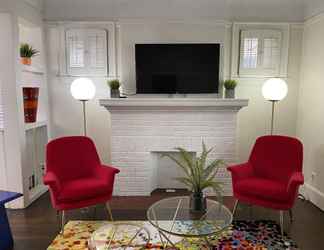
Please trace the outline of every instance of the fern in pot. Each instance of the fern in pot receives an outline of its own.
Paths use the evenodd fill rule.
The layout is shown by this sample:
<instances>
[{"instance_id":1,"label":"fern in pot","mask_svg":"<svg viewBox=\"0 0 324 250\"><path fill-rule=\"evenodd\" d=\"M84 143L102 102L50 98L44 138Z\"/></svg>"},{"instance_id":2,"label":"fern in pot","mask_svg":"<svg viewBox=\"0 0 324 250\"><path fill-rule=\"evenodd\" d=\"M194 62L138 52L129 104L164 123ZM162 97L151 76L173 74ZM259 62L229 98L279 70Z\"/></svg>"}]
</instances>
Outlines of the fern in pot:
<instances>
[{"instance_id":1,"label":"fern in pot","mask_svg":"<svg viewBox=\"0 0 324 250\"><path fill-rule=\"evenodd\" d=\"M109 84L111 94L111 98L118 98L120 97L120 93L119 89L120 87L120 83L118 79L116 79L108 81L108 86Z\"/></svg>"},{"instance_id":2,"label":"fern in pot","mask_svg":"<svg viewBox=\"0 0 324 250\"><path fill-rule=\"evenodd\" d=\"M176 163L179 168L181 168L184 174L184 177L179 177L175 179L182 183L192 192L190 196L190 208L191 212L197 212L202 213L206 211L206 198L202 192L207 188L212 188L218 197L222 198L222 183L215 179L219 168L225 165L224 161L219 159L214 160L207 164L207 158L212 149L207 149L203 141L202 146L202 152L199 157L194 156L184 148L178 147L176 149L179 153L179 159L170 154L166 153L161 156L163 157L167 157Z\"/></svg>"}]
</instances>

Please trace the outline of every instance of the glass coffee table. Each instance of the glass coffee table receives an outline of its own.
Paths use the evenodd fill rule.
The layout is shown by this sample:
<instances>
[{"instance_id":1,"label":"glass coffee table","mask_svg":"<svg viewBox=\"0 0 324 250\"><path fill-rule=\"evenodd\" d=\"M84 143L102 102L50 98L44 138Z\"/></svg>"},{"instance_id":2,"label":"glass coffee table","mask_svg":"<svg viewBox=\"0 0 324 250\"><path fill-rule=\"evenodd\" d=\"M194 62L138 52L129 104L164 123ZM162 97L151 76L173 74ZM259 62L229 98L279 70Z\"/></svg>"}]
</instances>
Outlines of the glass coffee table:
<instances>
[{"instance_id":1,"label":"glass coffee table","mask_svg":"<svg viewBox=\"0 0 324 250\"><path fill-rule=\"evenodd\" d=\"M228 228L232 222L233 216L230 210L220 203L211 199L207 199L207 209L205 213L192 213L190 210L190 196L181 196L179 197L174 197L160 200L152 205L147 212L147 217L149 221L158 231L163 246L167 245L167 241L172 247L176 248L175 243L171 241L169 235L178 236L184 238L203 238L209 247L212 247L208 238L219 234Z\"/></svg>"},{"instance_id":2,"label":"glass coffee table","mask_svg":"<svg viewBox=\"0 0 324 250\"><path fill-rule=\"evenodd\" d=\"M99 250L122 249L137 249L150 243L150 232L143 226L138 223L134 222L111 222L113 223L108 223L102 226L93 233L88 241L88 250Z\"/></svg>"}]
</instances>

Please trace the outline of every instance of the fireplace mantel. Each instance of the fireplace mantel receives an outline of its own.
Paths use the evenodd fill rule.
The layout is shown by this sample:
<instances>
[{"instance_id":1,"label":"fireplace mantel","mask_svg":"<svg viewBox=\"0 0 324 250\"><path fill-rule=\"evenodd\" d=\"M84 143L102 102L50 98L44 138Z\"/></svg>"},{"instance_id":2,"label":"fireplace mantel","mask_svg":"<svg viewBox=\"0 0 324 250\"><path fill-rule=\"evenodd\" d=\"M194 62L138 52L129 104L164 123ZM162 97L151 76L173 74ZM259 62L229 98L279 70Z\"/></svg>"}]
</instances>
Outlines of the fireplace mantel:
<instances>
[{"instance_id":1,"label":"fireplace mantel","mask_svg":"<svg viewBox=\"0 0 324 250\"><path fill-rule=\"evenodd\" d=\"M174 152L174 148L180 146L195 154L201 153L203 140L208 147L214 147L213 151L209 156L209 160L222 159L229 164L236 162L236 139L237 113L243 107L248 106L248 100L244 99L189 98L143 98L136 97L124 99L110 99L100 100L100 105L104 107L110 112L111 131L111 158L112 164L118 167L121 171L117 176L114 194L124 196L149 195L155 189L161 187L157 183L157 178L168 179L158 174L161 166L158 161L160 157L155 156L165 152ZM218 172L217 176L224 184L224 195L232 195L231 178L225 168ZM171 167L166 171L173 171Z\"/></svg>"},{"instance_id":2,"label":"fireplace mantel","mask_svg":"<svg viewBox=\"0 0 324 250\"><path fill-rule=\"evenodd\" d=\"M210 98L124 98L117 98L115 99L102 99L99 101L101 106L103 106L110 111L115 110L120 110L157 109L165 107L168 108L173 108L177 110L181 109L196 110L194 109L209 110L233 110L237 111L243 107L248 105L248 99L232 99Z\"/></svg>"}]
</instances>

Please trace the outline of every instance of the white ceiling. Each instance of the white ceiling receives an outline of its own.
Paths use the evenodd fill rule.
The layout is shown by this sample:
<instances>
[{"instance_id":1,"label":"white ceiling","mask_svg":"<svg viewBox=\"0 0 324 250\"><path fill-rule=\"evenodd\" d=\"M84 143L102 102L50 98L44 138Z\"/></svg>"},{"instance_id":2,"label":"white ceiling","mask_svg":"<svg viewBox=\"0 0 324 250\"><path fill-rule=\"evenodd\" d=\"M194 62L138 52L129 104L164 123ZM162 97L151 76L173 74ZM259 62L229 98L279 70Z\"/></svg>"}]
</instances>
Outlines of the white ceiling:
<instances>
[{"instance_id":1,"label":"white ceiling","mask_svg":"<svg viewBox=\"0 0 324 250\"><path fill-rule=\"evenodd\" d=\"M146 18L169 19L208 19L263 22L263 21L278 22L300 22L324 10L324 0L45 0L44 11L46 20L106 20L124 18Z\"/></svg>"}]
</instances>

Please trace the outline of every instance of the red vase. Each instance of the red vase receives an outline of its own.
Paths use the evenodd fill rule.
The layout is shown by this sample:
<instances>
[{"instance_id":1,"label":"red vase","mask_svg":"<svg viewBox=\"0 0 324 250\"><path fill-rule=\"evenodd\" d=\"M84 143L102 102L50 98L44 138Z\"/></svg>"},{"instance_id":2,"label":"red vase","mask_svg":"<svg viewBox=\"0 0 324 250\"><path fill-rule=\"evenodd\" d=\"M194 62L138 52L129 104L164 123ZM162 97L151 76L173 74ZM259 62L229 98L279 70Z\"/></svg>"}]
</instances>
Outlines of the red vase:
<instances>
[{"instance_id":1,"label":"red vase","mask_svg":"<svg viewBox=\"0 0 324 250\"><path fill-rule=\"evenodd\" d=\"M23 90L23 95L24 113L24 117L25 123L31 123L36 122L37 118L38 99L39 93L39 88L37 87L24 87Z\"/></svg>"}]
</instances>

